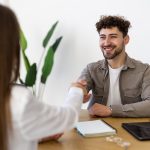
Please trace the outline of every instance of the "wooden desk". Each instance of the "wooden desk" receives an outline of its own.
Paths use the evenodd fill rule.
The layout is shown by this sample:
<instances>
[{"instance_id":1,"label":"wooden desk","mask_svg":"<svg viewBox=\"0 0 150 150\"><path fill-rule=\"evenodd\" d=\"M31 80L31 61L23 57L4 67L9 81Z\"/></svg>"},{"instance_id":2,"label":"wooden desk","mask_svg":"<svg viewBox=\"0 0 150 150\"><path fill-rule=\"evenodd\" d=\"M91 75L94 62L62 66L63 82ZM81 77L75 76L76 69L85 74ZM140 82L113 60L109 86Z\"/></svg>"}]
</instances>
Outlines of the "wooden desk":
<instances>
[{"instance_id":1,"label":"wooden desk","mask_svg":"<svg viewBox=\"0 0 150 150\"><path fill-rule=\"evenodd\" d=\"M39 144L39 149L37 150L123 150L123 148L119 146L115 143L108 142L106 141L106 137L86 138L83 137L77 133L75 129L73 129L73 130L66 133L57 141L50 141L45 143ZM131 135L121 127L121 123L126 122L135 122L150 121L150 119L148 118L103 118L105 121L117 129L117 136L121 137L124 141L128 141L132 144L131 145L128 149L129 150L150 150L150 141L139 141L137 140ZM81 113L80 117L80 121L88 120L92 120L88 114L89 113L85 110L84 109Z\"/></svg>"}]
</instances>

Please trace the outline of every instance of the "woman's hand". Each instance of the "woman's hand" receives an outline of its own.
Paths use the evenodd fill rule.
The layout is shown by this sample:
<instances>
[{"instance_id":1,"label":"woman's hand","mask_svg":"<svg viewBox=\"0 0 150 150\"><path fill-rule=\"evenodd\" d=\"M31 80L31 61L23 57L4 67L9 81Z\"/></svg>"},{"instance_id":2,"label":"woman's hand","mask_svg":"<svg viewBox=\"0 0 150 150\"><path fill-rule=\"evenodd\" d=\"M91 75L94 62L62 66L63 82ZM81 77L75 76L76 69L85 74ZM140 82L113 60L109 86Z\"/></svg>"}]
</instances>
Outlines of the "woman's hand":
<instances>
[{"instance_id":1,"label":"woman's hand","mask_svg":"<svg viewBox=\"0 0 150 150\"><path fill-rule=\"evenodd\" d=\"M46 141L53 140L57 140L64 134L62 133L58 133L60 134L55 134L55 135L43 138L39 141L39 143L48 142Z\"/></svg>"},{"instance_id":2,"label":"woman's hand","mask_svg":"<svg viewBox=\"0 0 150 150\"><path fill-rule=\"evenodd\" d=\"M82 89L84 94L83 103L85 103L89 101L91 94L89 93L87 93L87 88L86 90L87 84L88 83L84 80L80 80L71 84L71 87L77 87Z\"/></svg>"}]
</instances>

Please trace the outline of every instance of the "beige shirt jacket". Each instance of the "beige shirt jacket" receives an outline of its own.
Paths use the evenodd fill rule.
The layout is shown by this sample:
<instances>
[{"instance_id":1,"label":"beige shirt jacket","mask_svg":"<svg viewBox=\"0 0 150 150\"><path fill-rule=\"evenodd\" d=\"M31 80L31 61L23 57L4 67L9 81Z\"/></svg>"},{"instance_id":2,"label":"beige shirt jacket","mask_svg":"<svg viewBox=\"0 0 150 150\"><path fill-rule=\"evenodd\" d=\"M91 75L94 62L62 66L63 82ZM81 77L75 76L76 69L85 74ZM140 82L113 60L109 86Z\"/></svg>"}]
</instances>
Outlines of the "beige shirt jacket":
<instances>
[{"instance_id":1,"label":"beige shirt jacket","mask_svg":"<svg viewBox=\"0 0 150 150\"><path fill-rule=\"evenodd\" d=\"M125 64L121 71L120 76L119 82L121 101L122 105L112 105L112 116L117 117L150 117L150 67L148 64L144 64L141 62L131 58L127 55L126 54L126 59ZM87 66L82 72L79 78L79 79L83 79L87 81L88 82L88 86L87 87L88 91L92 90L92 94L90 102L88 108L89 108L95 103L99 103L105 105L107 104L107 102L109 91L109 72L108 65L106 60L100 60L100 61L88 64Z\"/></svg>"}]
</instances>

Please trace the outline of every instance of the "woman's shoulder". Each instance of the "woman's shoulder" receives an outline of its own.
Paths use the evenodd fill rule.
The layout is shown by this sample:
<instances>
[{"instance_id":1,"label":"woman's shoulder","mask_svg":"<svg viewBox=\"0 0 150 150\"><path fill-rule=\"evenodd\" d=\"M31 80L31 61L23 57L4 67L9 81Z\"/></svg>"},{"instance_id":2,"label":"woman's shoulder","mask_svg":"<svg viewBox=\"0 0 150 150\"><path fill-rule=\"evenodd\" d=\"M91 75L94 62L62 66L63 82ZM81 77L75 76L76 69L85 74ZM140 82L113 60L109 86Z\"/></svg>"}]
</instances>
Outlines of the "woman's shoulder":
<instances>
[{"instance_id":1,"label":"woman's shoulder","mask_svg":"<svg viewBox=\"0 0 150 150\"><path fill-rule=\"evenodd\" d=\"M28 89L25 85L19 84L13 84L12 86L12 90L11 94L14 96L20 97L21 96L25 96L26 94L29 95L27 94L32 94L30 90L29 91L29 87Z\"/></svg>"},{"instance_id":2,"label":"woman's shoulder","mask_svg":"<svg viewBox=\"0 0 150 150\"><path fill-rule=\"evenodd\" d=\"M31 91L31 90L26 87L22 85L14 84L12 87L11 96L10 98L11 108L13 112L18 112L19 110L19 112L23 111L28 104L29 103L31 103L33 99L33 95Z\"/></svg>"}]
</instances>

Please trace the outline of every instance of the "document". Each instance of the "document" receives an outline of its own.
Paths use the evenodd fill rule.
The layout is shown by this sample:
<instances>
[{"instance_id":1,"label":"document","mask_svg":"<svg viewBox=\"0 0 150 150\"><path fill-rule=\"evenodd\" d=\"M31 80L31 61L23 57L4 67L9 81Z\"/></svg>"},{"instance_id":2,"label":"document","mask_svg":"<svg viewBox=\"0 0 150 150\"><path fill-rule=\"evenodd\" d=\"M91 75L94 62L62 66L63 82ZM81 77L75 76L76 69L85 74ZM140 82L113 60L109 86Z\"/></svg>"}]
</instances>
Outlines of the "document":
<instances>
[{"instance_id":1,"label":"document","mask_svg":"<svg viewBox=\"0 0 150 150\"><path fill-rule=\"evenodd\" d=\"M115 129L102 120L95 120L91 121L87 121L79 122L76 124L76 128L79 133L85 137L92 137L105 136L112 135L116 134L116 129Z\"/></svg>"}]
</instances>

